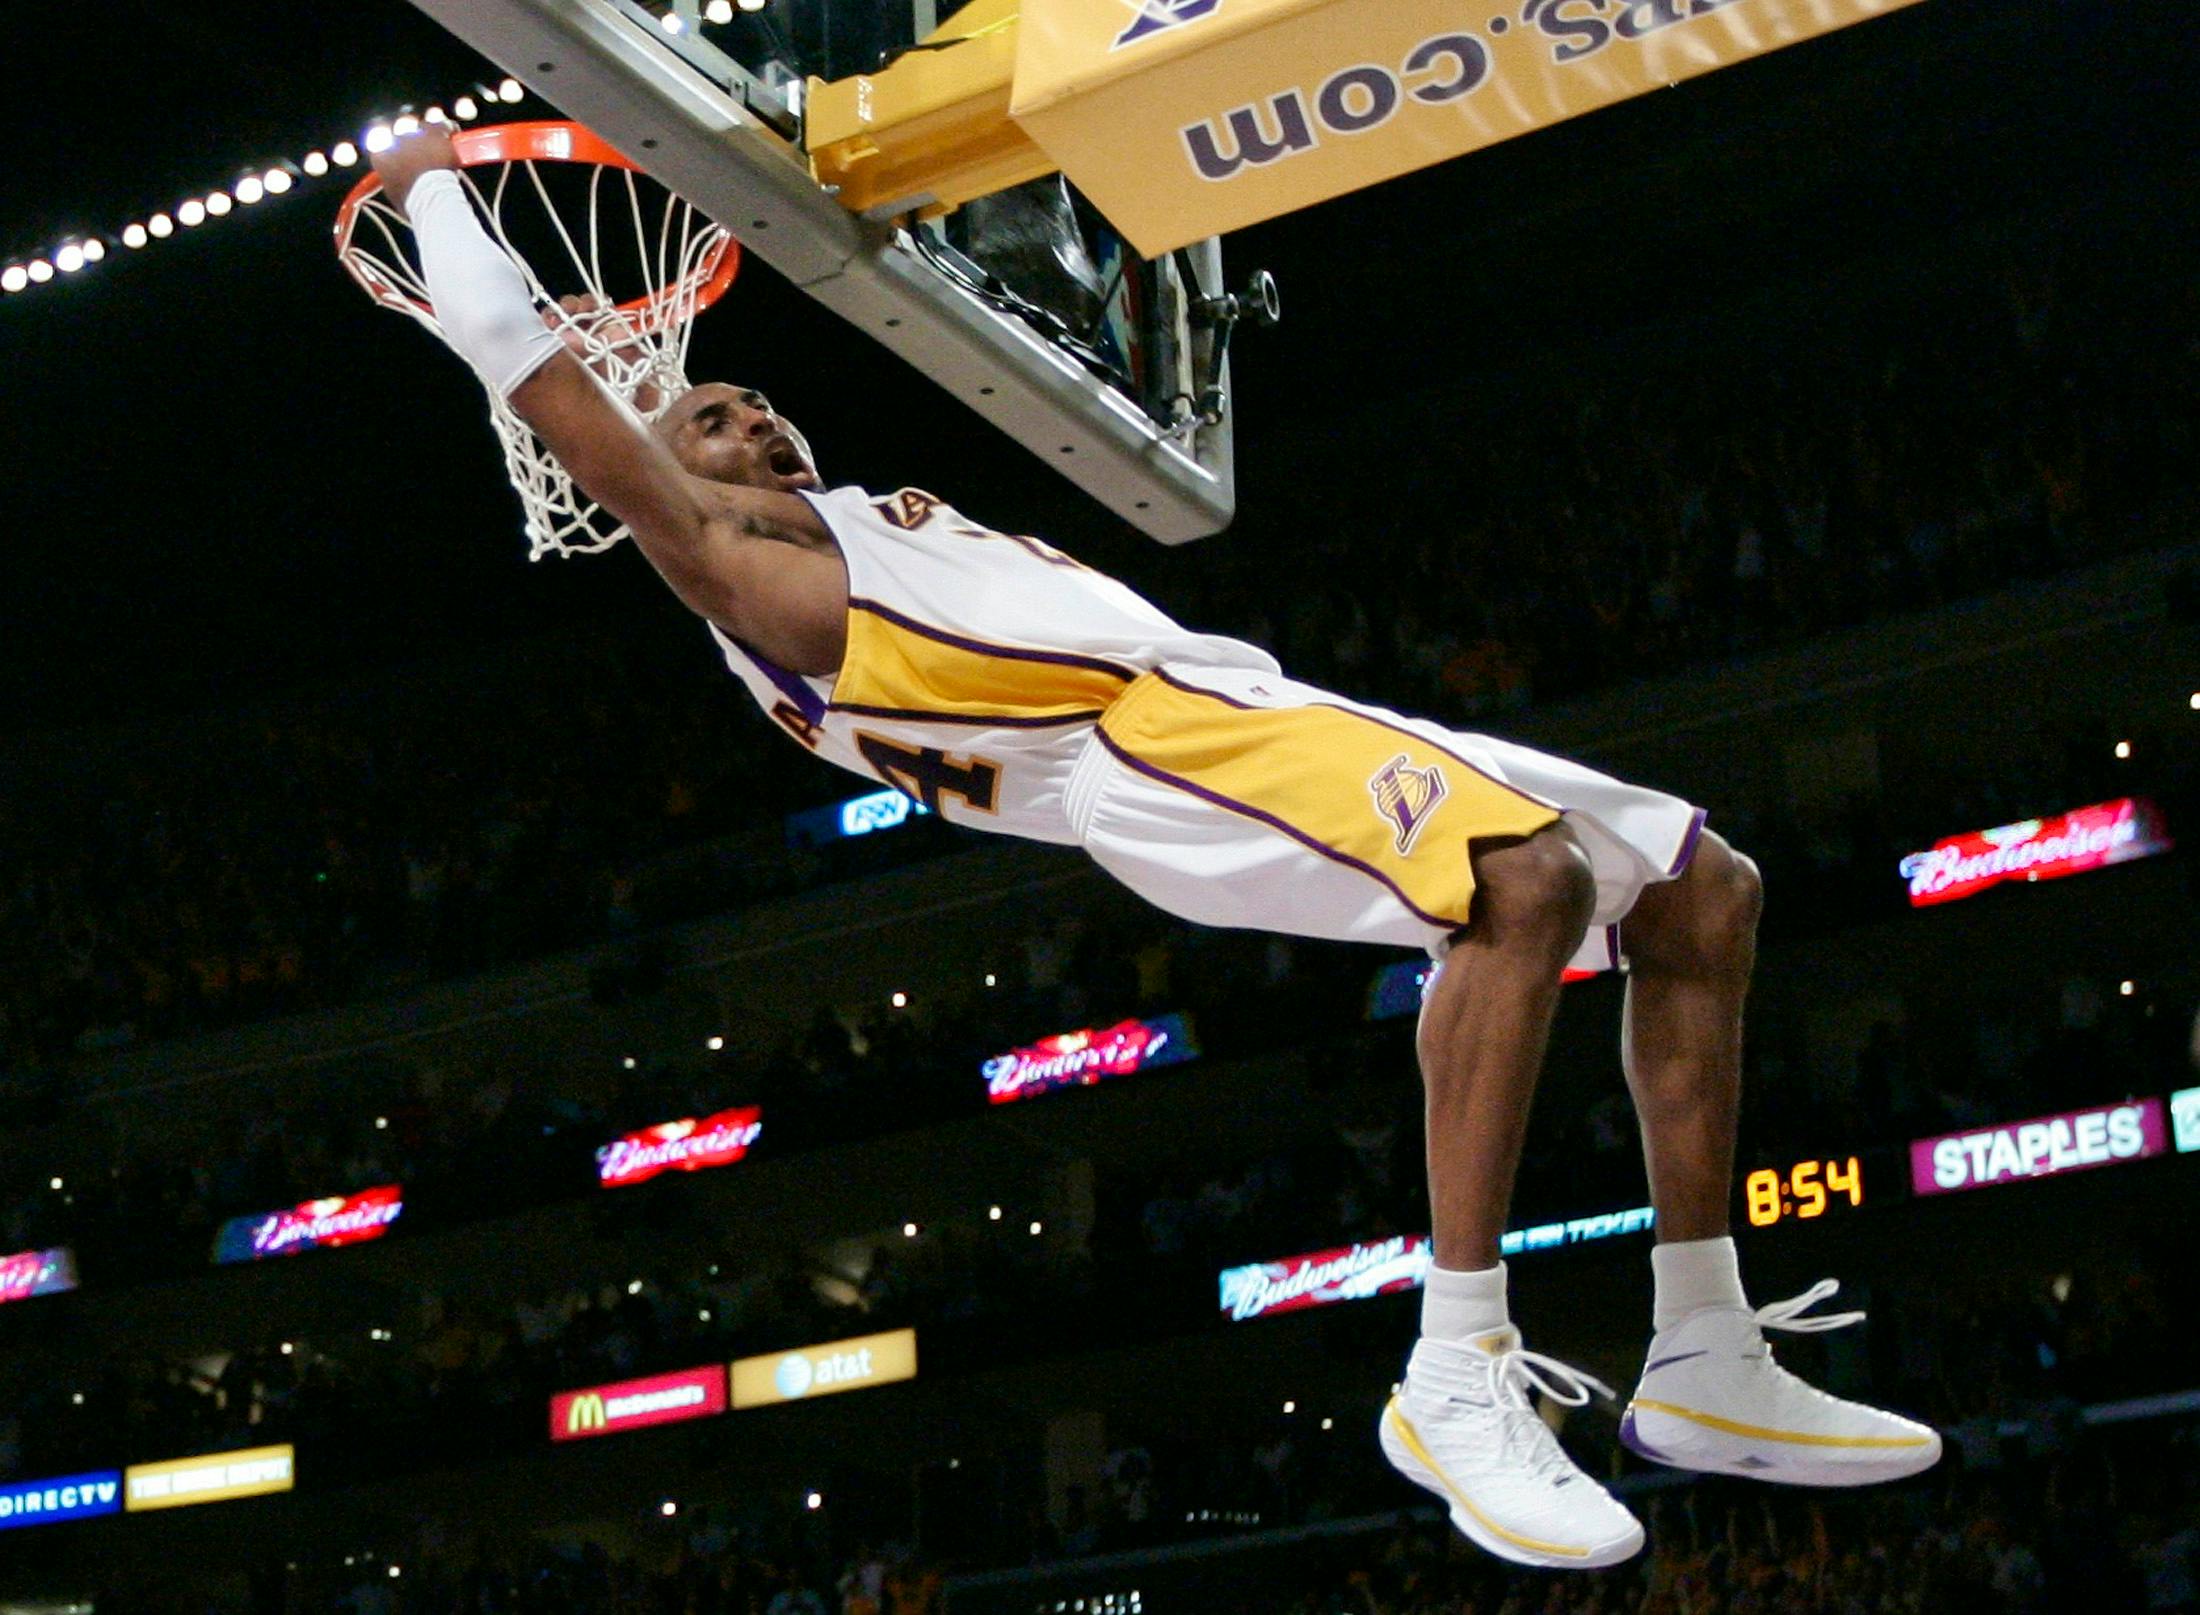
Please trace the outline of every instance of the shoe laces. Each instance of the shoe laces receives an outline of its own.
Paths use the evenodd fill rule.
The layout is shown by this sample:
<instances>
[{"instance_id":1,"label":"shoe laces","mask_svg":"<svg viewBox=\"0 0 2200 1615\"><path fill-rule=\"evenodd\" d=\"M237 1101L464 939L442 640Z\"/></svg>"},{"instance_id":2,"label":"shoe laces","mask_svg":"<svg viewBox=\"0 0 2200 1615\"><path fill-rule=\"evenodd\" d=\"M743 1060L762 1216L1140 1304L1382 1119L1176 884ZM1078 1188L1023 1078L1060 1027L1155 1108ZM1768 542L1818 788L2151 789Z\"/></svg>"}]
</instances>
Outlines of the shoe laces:
<instances>
[{"instance_id":1,"label":"shoe laces","mask_svg":"<svg viewBox=\"0 0 2200 1615\"><path fill-rule=\"evenodd\" d=\"M1532 1402L1535 1390L1564 1407L1583 1407L1596 1395L1615 1400L1615 1392L1601 1381L1547 1355L1518 1347L1491 1356L1486 1373L1490 1394L1500 1413L1501 1439L1507 1453L1521 1449L1530 1475L1538 1479L1553 1478L1558 1485L1571 1477L1574 1466ZM1559 1469L1569 1472L1561 1478L1553 1475Z\"/></svg>"},{"instance_id":2,"label":"shoe laces","mask_svg":"<svg viewBox=\"0 0 2200 1615\"><path fill-rule=\"evenodd\" d=\"M1803 1316L1811 1307L1839 1292L1839 1281L1823 1278L1799 1296L1768 1304L1755 1310L1754 1317L1761 1328L1796 1333L1817 1333L1848 1327L1865 1320L1867 1314L1861 1310L1810 1316Z\"/></svg>"}]
</instances>

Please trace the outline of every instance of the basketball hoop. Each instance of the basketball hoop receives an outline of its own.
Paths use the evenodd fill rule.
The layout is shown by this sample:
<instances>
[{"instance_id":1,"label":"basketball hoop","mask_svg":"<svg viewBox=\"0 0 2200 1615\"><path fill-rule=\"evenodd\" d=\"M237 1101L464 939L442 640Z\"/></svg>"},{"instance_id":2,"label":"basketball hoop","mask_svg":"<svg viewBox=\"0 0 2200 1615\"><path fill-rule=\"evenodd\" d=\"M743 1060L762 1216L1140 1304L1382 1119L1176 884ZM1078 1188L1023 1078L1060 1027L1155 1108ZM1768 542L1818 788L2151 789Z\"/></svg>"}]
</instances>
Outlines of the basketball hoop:
<instances>
[{"instance_id":1,"label":"basketball hoop","mask_svg":"<svg viewBox=\"0 0 2200 1615\"><path fill-rule=\"evenodd\" d=\"M519 266L533 295L599 378L648 420L689 387L684 371L692 320L728 289L739 268L740 246L731 236L587 129L569 122L542 121L481 128L455 134L460 176L491 235ZM527 517L530 558L600 552L627 536L627 530L577 488L541 442L492 389L490 415ZM409 225L370 172L346 195L335 223L336 254L373 300L444 336L429 300ZM590 308L568 315L529 261L558 262L562 259Z\"/></svg>"}]
</instances>

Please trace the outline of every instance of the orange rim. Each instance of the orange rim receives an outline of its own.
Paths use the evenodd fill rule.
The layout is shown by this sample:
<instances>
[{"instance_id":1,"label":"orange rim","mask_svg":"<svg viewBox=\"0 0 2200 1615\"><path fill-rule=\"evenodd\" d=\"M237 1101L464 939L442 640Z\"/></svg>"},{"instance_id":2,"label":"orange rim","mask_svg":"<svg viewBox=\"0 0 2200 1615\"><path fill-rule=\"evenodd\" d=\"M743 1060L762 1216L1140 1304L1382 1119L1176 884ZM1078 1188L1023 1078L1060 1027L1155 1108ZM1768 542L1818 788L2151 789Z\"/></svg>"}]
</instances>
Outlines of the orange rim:
<instances>
[{"instance_id":1,"label":"orange rim","mask_svg":"<svg viewBox=\"0 0 2200 1615\"><path fill-rule=\"evenodd\" d=\"M528 160L567 162L646 172L591 130L571 121L542 120L467 129L454 134L453 142L461 167L470 168ZM738 241L729 233L699 264L694 306L697 313L715 303L731 285L739 270L741 251ZM336 252L356 281L381 300L350 262L350 244L359 207L382 189L380 176L369 169L340 203L334 226ZM663 303L673 288L668 286L616 305L619 314L641 314ZM425 302L408 297L403 300L428 313Z\"/></svg>"}]
</instances>

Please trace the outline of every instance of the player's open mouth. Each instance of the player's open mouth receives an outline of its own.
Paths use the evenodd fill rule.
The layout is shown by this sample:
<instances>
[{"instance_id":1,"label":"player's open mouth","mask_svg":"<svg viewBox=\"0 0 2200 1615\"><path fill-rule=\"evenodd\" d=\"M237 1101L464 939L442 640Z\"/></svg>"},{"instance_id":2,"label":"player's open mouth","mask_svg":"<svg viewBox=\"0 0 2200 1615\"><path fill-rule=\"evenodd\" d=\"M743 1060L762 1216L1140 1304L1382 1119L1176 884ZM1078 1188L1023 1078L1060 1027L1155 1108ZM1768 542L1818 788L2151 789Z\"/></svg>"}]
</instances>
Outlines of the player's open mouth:
<instances>
[{"instance_id":1,"label":"player's open mouth","mask_svg":"<svg viewBox=\"0 0 2200 1615\"><path fill-rule=\"evenodd\" d=\"M776 476L784 480L815 481L815 476L799 451L789 439L776 437L767 447L766 460L768 469Z\"/></svg>"}]
</instances>

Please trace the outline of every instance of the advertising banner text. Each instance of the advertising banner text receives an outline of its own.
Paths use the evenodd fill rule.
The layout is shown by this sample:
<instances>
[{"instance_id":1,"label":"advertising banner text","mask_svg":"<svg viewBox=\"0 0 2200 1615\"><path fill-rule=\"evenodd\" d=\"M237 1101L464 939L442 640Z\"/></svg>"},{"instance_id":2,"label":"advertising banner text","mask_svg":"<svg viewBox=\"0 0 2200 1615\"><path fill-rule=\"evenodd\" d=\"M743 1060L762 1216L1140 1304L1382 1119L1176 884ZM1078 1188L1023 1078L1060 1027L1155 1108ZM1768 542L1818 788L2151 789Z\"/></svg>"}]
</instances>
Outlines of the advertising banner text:
<instances>
[{"instance_id":1,"label":"advertising banner text","mask_svg":"<svg viewBox=\"0 0 2200 1615\"><path fill-rule=\"evenodd\" d=\"M1921 1197L2108 1166L2167 1153L2170 1148L2161 1100L2147 1098L2015 1123L1913 1141L1910 1146L1913 1191Z\"/></svg>"}]
</instances>

